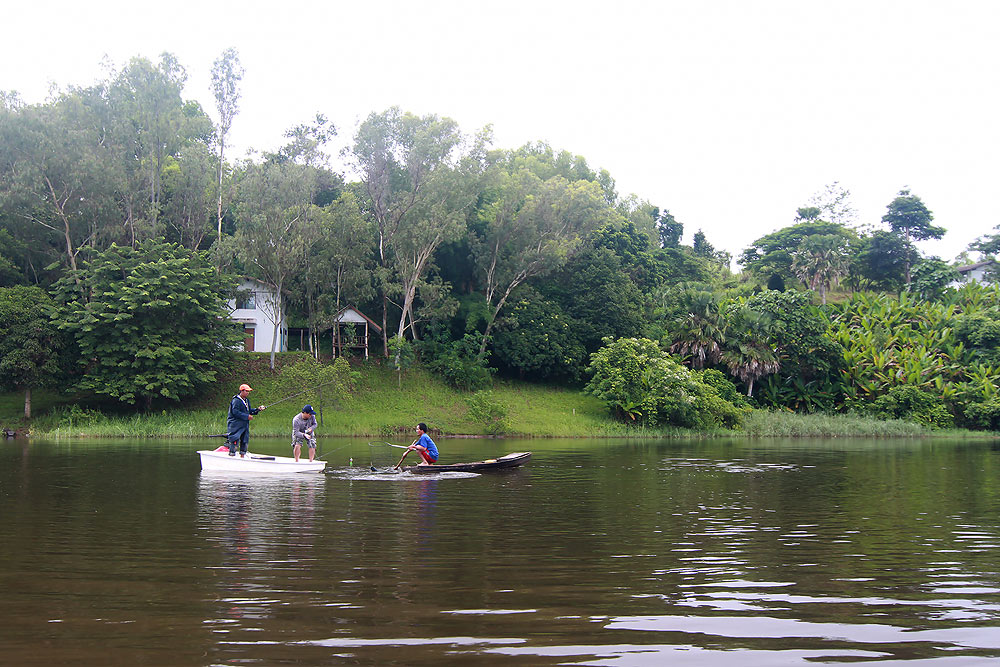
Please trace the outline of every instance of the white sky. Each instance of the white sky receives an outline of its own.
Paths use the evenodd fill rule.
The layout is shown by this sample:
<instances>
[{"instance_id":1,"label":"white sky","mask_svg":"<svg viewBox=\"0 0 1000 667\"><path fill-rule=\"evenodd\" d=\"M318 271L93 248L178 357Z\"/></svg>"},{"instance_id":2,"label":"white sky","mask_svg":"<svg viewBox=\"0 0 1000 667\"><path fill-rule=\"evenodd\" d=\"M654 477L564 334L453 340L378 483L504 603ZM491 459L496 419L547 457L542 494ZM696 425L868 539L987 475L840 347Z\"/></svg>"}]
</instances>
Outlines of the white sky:
<instances>
[{"instance_id":1,"label":"white sky","mask_svg":"<svg viewBox=\"0 0 1000 667\"><path fill-rule=\"evenodd\" d=\"M467 133L492 123L496 147L513 148L537 139L586 158L591 167L608 169L622 195L634 194L672 212L685 226L685 242L701 227L711 243L736 255L756 238L793 222L795 210L833 180L850 190L861 223L877 224L899 189L907 186L924 200L948 235L921 248L949 260L1000 223L991 196L1000 181L1000 3L992 0L658 0L577 0L286 2L176 1L161 5L101 0L84 3L37 0L6 7L0 53L0 89L18 91L27 102L44 102L50 86L86 85L100 79L105 55L118 67L137 54L155 61L163 50L173 53L188 72L185 98L199 100L210 115L216 116L209 85L211 65L226 47L236 47L245 70L240 112L231 131L232 155L280 146L284 130L324 112L340 129L336 148L348 144L359 121L392 105L420 114L433 113L454 118Z\"/></svg>"}]
</instances>

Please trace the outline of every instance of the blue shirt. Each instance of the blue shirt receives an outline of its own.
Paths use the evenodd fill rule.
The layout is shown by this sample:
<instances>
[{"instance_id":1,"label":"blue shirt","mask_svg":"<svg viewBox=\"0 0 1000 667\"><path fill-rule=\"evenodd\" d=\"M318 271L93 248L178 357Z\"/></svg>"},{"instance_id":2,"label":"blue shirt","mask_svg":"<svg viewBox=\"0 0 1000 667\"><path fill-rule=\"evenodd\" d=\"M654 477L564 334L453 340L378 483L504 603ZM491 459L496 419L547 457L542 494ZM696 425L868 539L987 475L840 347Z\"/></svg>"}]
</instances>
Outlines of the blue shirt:
<instances>
[{"instance_id":1,"label":"blue shirt","mask_svg":"<svg viewBox=\"0 0 1000 667\"><path fill-rule=\"evenodd\" d=\"M439 456L439 454L436 446L432 439L425 433L421 435L416 444L425 447L429 455L436 460Z\"/></svg>"}]
</instances>

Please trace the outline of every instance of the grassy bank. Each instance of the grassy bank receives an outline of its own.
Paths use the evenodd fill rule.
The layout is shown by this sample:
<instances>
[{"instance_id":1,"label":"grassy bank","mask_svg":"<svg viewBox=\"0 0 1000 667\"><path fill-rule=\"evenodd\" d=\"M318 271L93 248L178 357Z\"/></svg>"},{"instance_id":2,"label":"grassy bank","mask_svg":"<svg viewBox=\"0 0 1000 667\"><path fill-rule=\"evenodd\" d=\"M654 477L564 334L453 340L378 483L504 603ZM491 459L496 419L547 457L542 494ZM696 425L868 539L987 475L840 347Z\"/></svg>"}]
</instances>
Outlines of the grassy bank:
<instances>
[{"instance_id":1,"label":"grassy bank","mask_svg":"<svg viewBox=\"0 0 1000 667\"><path fill-rule=\"evenodd\" d=\"M36 390L33 400L34 416L29 428L34 436L53 438L86 437L195 437L224 433L229 402L239 384L246 381L254 387L251 404L273 404L253 420L251 427L254 436L288 436L292 416L307 402L322 410L322 434L381 438L411 431L419 420L445 435L486 435L491 431L489 425L470 414L467 394L452 389L421 367L407 370L400 378L394 370L375 361L355 366L361 376L353 395L335 405L314 390L282 401L300 388L282 387L280 368L297 360L302 353L280 354L278 371L272 371L262 355L245 355L200 398L182 403L162 401L151 414L137 414L112 403L102 403L90 398ZM496 381L490 400L507 409L507 434L540 437L639 437L707 435L678 429L638 429L612 420L601 402L576 390L509 381ZM755 411L741 433L727 432L723 434L757 437L908 437L968 435L984 437L982 433L932 431L911 422L877 420L846 415L801 415L785 412ZM0 394L0 426L23 427L23 394Z\"/></svg>"}]
</instances>

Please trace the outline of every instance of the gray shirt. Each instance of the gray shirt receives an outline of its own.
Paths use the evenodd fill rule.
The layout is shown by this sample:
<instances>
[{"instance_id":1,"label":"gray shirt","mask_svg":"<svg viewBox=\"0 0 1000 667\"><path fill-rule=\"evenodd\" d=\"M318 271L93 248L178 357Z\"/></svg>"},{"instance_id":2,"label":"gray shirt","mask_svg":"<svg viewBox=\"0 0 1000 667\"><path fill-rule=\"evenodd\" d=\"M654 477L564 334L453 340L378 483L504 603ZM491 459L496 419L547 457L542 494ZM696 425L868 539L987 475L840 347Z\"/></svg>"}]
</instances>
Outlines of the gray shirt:
<instances>
[{"instance_id":1,"label":"gray shirt","mask_svg":"<svg viewBox=\"0 0 1000 667\"><path fill-rule=\"evenodd\" d=\"M317 422L314 415L309 415L308 419L302 419L302 413L297 413L293 419L292 426L292 434L294 439L297 435L301 438L303 433L308 430L314 431L317 425Z\"/></svg>"}]
</instances>

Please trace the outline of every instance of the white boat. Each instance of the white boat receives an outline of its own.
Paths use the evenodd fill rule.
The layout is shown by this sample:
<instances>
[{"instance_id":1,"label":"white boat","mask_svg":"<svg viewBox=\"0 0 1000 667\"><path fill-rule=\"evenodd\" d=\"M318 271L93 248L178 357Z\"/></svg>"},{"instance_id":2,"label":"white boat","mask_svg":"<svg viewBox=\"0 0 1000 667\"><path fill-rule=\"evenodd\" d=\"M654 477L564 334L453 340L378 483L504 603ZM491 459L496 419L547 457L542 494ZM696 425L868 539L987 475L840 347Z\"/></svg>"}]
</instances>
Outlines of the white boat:
<instances>
[{"instance_id":1,"label":"white boat","mask_svg":"<svg viewBox=\"0 0 1000 667\"><path fill-rule=\"evenodd\" d=\"M318 473L323 471L327 462L317 459L311 462L306 458L302 458L297 463L293 457L287 457L255 454L248 452L245 457L235 456L230 456L228 451L199 450L202 470L245 473L283 474L292 473Z\"/></svg>"}]
</instances>

